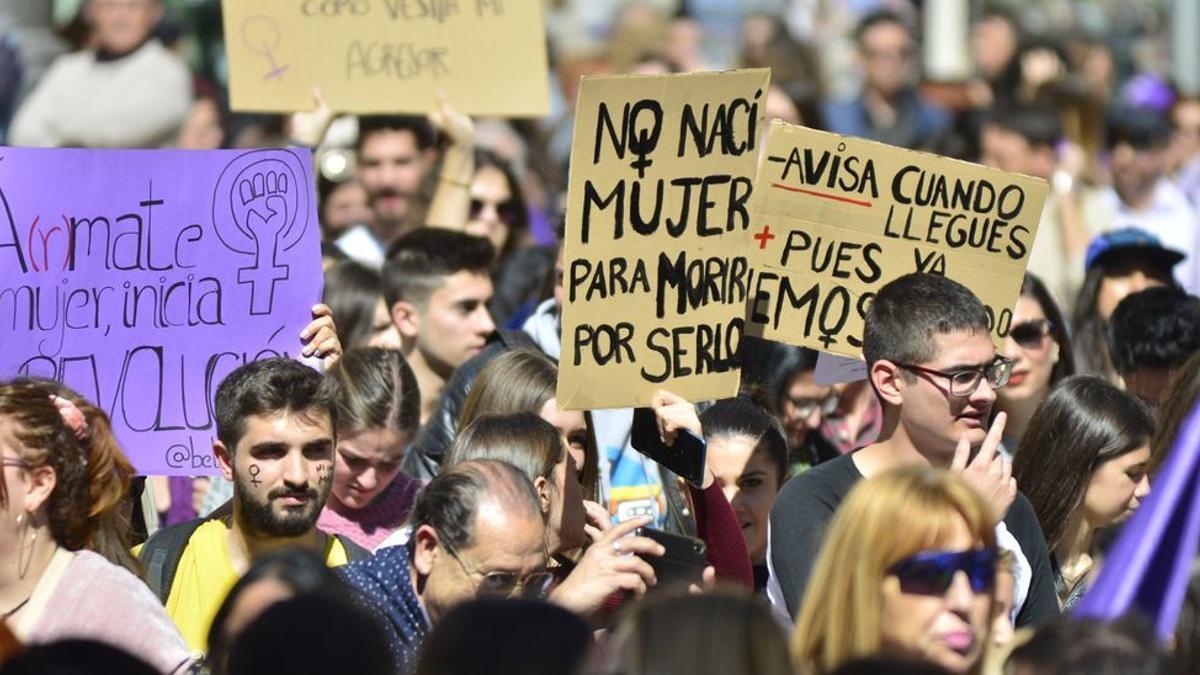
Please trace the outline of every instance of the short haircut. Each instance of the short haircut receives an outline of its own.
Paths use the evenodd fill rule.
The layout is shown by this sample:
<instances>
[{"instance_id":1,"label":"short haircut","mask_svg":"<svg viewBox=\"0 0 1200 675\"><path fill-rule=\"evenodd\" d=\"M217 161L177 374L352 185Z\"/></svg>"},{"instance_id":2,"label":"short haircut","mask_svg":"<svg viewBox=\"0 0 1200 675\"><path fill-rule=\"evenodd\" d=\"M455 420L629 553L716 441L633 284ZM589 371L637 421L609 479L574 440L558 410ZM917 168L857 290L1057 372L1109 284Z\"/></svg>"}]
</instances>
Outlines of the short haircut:
<instances>
[{"instance_id":1,"label":"short haircut","mask_svg":"<svg viewBox=\"0 0 1200 675\"><path fill-rule=\"evenodd\" d=\"M1170 125L1166 115L1156 110L1145 107L1126 106L1115 113L1108 127L1106 142L1107 149L1111 150L1120 144L1125 143L1136 149L1159 148L1165 146L1170 137Z\"/></svg>"},{"instance_id":2,"label":"short haircut","mask_svg":"<svg viewBox=\"0 0 1200 675\"><path fill-rule=\"evenodd\" d=\"M1180 365L1200 349L1200 299L1181 290L1168 287L1153 287L1127 296L1118 304L1109 321L1107 338L1113 365L1119 374L1125 375L1139 368L1169 369Z\"/></svg>"},{"instance_id":3,"label":"short haircut","mask_svg":"<svg viewBox=\"0 0 1200 675\"><path fill-rule=\"evenodd\" d=\"M878 654L883 642L881 585L892 565L921 551L945 547L965 523L973 548L996 549L995 514L985 498L958 474L918 464L898 467L857 483L843 501L829 525L805 593L792 638L792 652L800 671L826 673L850 659Z\"/></svg>"},{"instance_id":4,"label":"short haircut","mask_svg":"<svg viewBox=\"0 0 1200 675\"><path fill-rule=\"evenodd\" d=\"M855 42L860 45L866 32L877 26L891 24L899 26L912 35L914 30L909 22L897 12L887 9L879 9L868 13L858 22L854 34Z\"/></svg>"},{"instance_id":5,"label":"short haircut","mask_svg":"<svg viewBox=\"0 0 1200 675\"><path fill-rule=\"evenodd\" d=\"M982 302L965 286L943 276L923 273L910 273L897 278L883 286L872 301L864 322L863 353L868 365L884 360L900 363L920 364L937 358L934 336L959 331L988 331L987 311Z\"/></svg>"},{"instance_id":6,"label":"short haircut","mask_svg":"<svg viewBox=\"0 0 1200 675\"><path fill-rule=\"evenodd\" d=\"M475 544L475 524L480 505L490 500L503 505L509 514L522 513L539 522L543 522L540 500L531 482L520 470L508 463L496 460L471 460L448 468L430 481L418 496L409 517L409 524L414 534L419 527L427 525L434 529L443 543L457 552ZM415 535L409 539L410 551L415 545Z\"/></svg>"},{"instance_id":7,"label":"short haircut","mask_svg":"<svg viewBox=\"0 0 1200 675\"><path fill-rule=\"evenodd\" d=\"M426 118L418 116L386 115L369 115L358 117L358 137L355 151L360 152L366 140L370 135L381 132L409 132L413 134L419 150L426 150L432 148L436 142L436 134L434 128Z\"/></svg>"},{"instance_id":8,"label":"short haircut","mask_svg":"<svg viewBox=\"0 0 1200 675\"><path fill-rule=\"evenodd\" d=\"M787 468L789 448L783 428L778 419L773 416L764 405L744 394L733 398L721 400L704 410L700 417L701 425L706 438L745 437L754 440L754 453L761 453L777 470L778 484L782 484L787 475Z\"/></svg>"},{"instance_id":9,"label":"short haircut","mask_svg":"<svg viewBox=\"0 0 1200 675\"><path fill-rule=\"evenodd\" d=\"M347 350L343 355L325 374L325 384L337 410L339 435L350 435L373 429L388 429L407 436L415 433L420 425L420 394L415 374L399 350L374 347L360 347Z\"/></svg>"},{"instance_id":10,"label":"short haircut","mask_svg":"<svg viewBox=\"0 0 1200 675\"><path fill-rule=\"evenodd\" d=\"M1019 135L1034 147L1054 147L1063 137L1063 128L1061 120L1057 112L1050 108L1042 106L1011 105L996 108L986 116L984 124L996 127Z\"/></svg>"},{"instance_id":11,"label":"short haircut","mask_svg":"<svg viewBox=\"0 0 1200 675\"><path fill-rule=\"evenodd\" d=\"M444 277L463 271L487 275L495 256L494 248L488 239L442 228L421 227L398 238L389 248L383 271L383 286L385 300L390 308L400 301L421 305L426 302L434 290L442 285Z\"/></svg>"},{"instance_id":12,"label":"short haircut","mask_svg":"<svg viewBox=\"0 0 1200 675\"><path fill-rule=\"evenodd\" d=\"M328 416L333 430L338 426L337 411L322 382L323 378L319 372L294 360L281 357L248 363L231 372L219 385L215 397L215 409L218 438L232 454L245 431L245 420L250 416L266 415L286 411L306 419L319 415Z\"/></svg>"}]
</instances>

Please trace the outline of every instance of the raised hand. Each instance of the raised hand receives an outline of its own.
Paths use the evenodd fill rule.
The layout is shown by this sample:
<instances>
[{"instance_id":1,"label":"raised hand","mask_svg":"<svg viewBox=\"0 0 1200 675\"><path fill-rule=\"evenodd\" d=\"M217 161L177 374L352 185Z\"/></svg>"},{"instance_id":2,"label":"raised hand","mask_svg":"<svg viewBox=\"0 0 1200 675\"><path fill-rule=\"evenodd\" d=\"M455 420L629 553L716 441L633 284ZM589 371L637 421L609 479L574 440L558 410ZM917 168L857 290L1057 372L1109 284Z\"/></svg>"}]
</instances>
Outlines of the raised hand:
<instances>
[{"instance_id":1,"label":"raised hand","mask_svg":"<svg viewBox=\"0 0 1200 675\"><path fill-rule=\"evenodd\" d=\"M649 525L652 521L648 516L622 522L601 533L587 549L572 572L550 595L549 600L586 617L598 610L609 596L622 590L641 596L657 582L654 570L641 556L662 556L666 551L658 542L646 537L629 536L638 528ZM589 528L590 535L596 528Z\"/></svg>"},{"instance_id":2,"label":"raised hand","mask_svg":"<svg viewBox=\"0 0 1200 675\"><path fill-rule=\"evenodd\" d=\"M985 497L992 507L997 521L1003 520L1016 495L1017 489L1016 481L1011 474L1011 463L998 451L1006 422L1006 413L1000 412L996 416L984 440L974 458L970 457L971 447L965 434L960 437L950 469L959 472L963 478Z\"/></svg>"}]
</instances>

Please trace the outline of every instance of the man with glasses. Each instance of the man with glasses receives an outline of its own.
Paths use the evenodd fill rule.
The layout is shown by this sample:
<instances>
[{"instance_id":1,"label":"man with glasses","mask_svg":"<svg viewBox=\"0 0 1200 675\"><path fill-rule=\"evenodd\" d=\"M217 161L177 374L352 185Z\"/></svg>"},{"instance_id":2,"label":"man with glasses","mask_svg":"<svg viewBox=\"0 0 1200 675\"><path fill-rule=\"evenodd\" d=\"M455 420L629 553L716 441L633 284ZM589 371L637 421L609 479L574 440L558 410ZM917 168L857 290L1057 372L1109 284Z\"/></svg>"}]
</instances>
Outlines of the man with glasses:
<instances>
[{"instance_id":1,"label":"man with glasses","mask_svg":"<svg viewBox=\"0 0 1200 675\"><path fill-rule=\"evenodd\" d=\"M989 334L986 309L976 296L962 285L940 276L916 273L897 278L880 289L866 316L863 342L869 381L883 407L882 431L876 442L811 469L787 482L772 509L768 536L769 596L774 605L795 617L827 527L841 501L858 481L898 466L919 463L960 472L986 496L996 511L998 540L1017 557L1016 626L1028 625L1057 615L1057 604L1045 541L1029 501L1017 493L1008 463L997 451L1004 428L1004 413L990 420L997 389L1007 384L1013 363L997 354Z\"/></svg>"},{"instance_id":2,"label":"man with glasses","mask_svg":"<svg viewBox=\"0 0 1200 675\"><path fill-rule=\"evenodd\" d=\"M908 148L920 148L939 134L951 121L946 111L925 100L913 86L917 70L916 48L909 25L900 15L888 10L880 10L866 15L859 23L856 33L859 59L864 77L861 93L852 100L826 103L823 111L829 130L841 134L854 135Z\"/></svg>"},{"instance_id":3,"label":"man with glasses","mask_svg":"<svg viewBox=\"0 0 1200 675\"><path fill-rule=\"evenodd\" d=\"M539 499L530 481L510 464L492 460L476 460L459 463L436 476L420 493L409 517L413 533L407 545L381 549L374 558L355 563L337 570L344 580L362 594L360 599L378 616L386 630L398 672L412 672L424 636L457 604L481 595L507 597L544 597L552 580L546 569L545 529Z\"/></svg>"}]
</instances>

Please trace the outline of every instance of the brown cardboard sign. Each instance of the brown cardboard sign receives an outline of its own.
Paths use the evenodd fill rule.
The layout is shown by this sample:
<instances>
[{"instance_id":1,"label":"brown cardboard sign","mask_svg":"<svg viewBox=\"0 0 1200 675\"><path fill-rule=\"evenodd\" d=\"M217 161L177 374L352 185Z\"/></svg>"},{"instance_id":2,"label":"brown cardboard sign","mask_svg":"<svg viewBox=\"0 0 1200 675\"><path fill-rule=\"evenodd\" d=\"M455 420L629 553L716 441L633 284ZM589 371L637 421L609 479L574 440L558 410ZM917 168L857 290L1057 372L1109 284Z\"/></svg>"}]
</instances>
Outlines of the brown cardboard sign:
<instances>
[{"instance_id":1,"label":"brown cardboard sign","mask_svg":"<svg viewBox=\"0 0 1200 675\"><path fill-rule=\"evenodd\" d=\"M314 86L318 86L334 111L361 113L420 113L433 110L436 91L442 90L456 108L468 114L518 117L547 115L549 108L549 86L543 6L540 0L221 0L230 75L231 106L234 110L284 112L312 109Z\"/></svg>"},{"instance_id":2,"label":"brown cardboard sign","mask_svg":"<svg viewBox=\"0 0 1200 675\"><path fill-rule=\"evenodd\" d=\"M569 410L647 405L658 388L668 389L692 401L732 396L737 392L740 374L736 359L742 333L752 271L746 256L753 177L760 140L762 106L769 83L769 69L756 69L718 73L584 78L578 97L568 196L563 287L562 348L557 394L558 405Z\"/></svg>"},{"instance_id":3,"label":"brown cardboard sign","mask_svg":"<svg viewBox=\"0 0 1200 675\"><path fill-rule=\"evenodd\" d=\"M876 290L894 278L913 271L941 274L968 286L987 306L993 340L1000 346L1012 323L1012 313L1049 187L1043 180L856 138L775 122L770 129L752 200L751 257L756 272L754 295L748 308L747 334L861 359L863 317Z\"/></svg>"}]
</instances>

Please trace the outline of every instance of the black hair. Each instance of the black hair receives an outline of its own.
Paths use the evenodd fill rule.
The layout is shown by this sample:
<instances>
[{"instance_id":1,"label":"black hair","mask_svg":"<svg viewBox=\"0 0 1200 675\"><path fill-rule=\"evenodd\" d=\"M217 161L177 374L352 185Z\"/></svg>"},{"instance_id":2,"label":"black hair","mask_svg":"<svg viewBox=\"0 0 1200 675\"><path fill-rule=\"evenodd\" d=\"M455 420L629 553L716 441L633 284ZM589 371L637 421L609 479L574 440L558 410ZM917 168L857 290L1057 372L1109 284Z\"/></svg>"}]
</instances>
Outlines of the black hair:
<instances>
[{"instance_id":1,"label":"black hair","mask_svg":"<svg viewBox=\"0 0 1200 675\"><path fill-rule=\"evenodd\" d=\"M348 588L318 555L302 548L288 548L272 552L256 560L228 592L213 618L208 633L208 658L218 671L223 669L228 655L231 636L226 635L225 625L243 592L258 581L269 579L274 580L287 587L294 595L311 594L322 594L334 597L346 596Z\"/></svg>"},{"instance_id":2,"label":"black hair","mask_svg":"<svg viewBox=\"0 0 1200 675\"><path fill-rule=\"evenodd\" d=\"M828 675L877 675L883 673L890 675L950 675L949 671L931 662L887 656L875 656L856 659L843 663Z\"/></svg>"},{"instance_id":3,"label":"black hair","mask_svg":"<svg viewBox=\"0 0 1200 675\"><path fill-rule=\"evenodd\" d=\"M40 644L34 644L5 660L0 671L5 675L158 675L160 671L149 663L115 646L87 639L66 639Z\"/></svg>"},{"instance_id":4,"label":"black hair","mask_svg":"<svg viewBox=\"0 0 1200 675\"><path fill-rule=\"evenodd\" d=\"M337 430L340 435L357 433L370 429L390 429L406 435L414 434L420 425L420 394L415 374L399 350L373 347L360 347L347 350L339 360L325 372L325 385L337 411Z\"/></svg>"},{"instance_id":5,"label":"black hair","mask_svg":"<svg viewBox=\"0 0 1200 675\"><path fill-rule=\"evenodd\" d=\"M921 364L937 357L934 337L957 331L988 332L988 315L983 303L965 286L943 276L923 273L908 273L882 286L872 301L864 321L863 354L868 365L884 360L900 363Z\"/></svg>"},{"instance_id":6,"label":"black hair","mask_svg":"<svg viewBox=\"0 0 1200 675\"><path fill-rule=\"evenodd\" d=\"M474 526L479 507L485 496L504 504L506 511L525 510L532 519L542 520L540 500L531 482L520 470L508 463L496 460L470 460L447 468L431 480L419 494L409 515L408 523L413 533L408 544L411 553L416 543L416 530L424 524L432 527L444 545L454 550L468 548L474 544Z\"/></svg>"},{"instance_id":7,"label":"black hair","mask_svg":"<svg viewBox=\"0 0 1200 675\"><path fill-rule=\"evenodd\" d=\"M787 475L789 449L785 434L779 420L772 415L764 405L743 394L733 398L718 401L700 414L701 425L706 438L748 437L755 442L754 452L761 453L776 467L778 484L782 485Z\"/></svg>"},{"instance_id":8,"label":"black hair","mask_svg":"<svg viewBox=\"0 0 1200 675\"><path fill-rule=\"evenodd\" d=\"M1026 105L1010 105L996 108L985 116L984 126L991 125L1018 134L1034 147L1054 146L1063 138L1063 126L1059 114L1050 107Z\"/></svg>"},{"instance_id":9,"label":"black hair","mask_svg":"<svg viewBox=\"0 0 1200 675\"><path fill-rule=\"evenodd\" d=\"M1171 128L1166 116L1158 111L1147 107L1137 106L1125 106L1117 110L1112 116L1106 136L1106 148L1111 150L1121 143L1125 143L1136 149L1145 149L1165 146L1170 137Z\"/></svg>"},{"instance_id":10,"label":"black hair","mask_svg":"<svg viewBox=\"0 0 1200 675\"><path fill-rule=\"evenodd\" d=\"M395 669L386 634L373 615L347 598L321 594L305 594L271 605L246 627L230 646L228 675L256 675L273 672L301 675L341 672L363 675L390 675Z\"/></svg>"},{"instance_id":11,"label":"black hair","mask_svg":"<svg viewBox=\"0 0 1200 675\"><path fill-rule=\"evenodd\" d=\"M593 642L589 626L574 613L549 603L523 599L479 598L459 604L447 613L424 643L416 670L416 675L489 675L493 674L556 675L579 672Z\"/></svg>"},{"instance_id":12,"label":"black hair","mask_svg":"<svg viewBox=\"0 0 1200 675\"><path fill-rule=\"evenodd\" d=\"M487 276L495 257L494 248L488 239L442 228L421 227L396 239L389 248L382 275L385 300L390 308L402 300L418 305L424 303L435 289L443 283L443 277L465 270Z\"/></svg>"},{"instance_id":13,"label":"black hair","mask_svg":"<svg viewBox=\"0 0 1200 675\"><path fill-rule=\"evenodd\" d=\"M1075 374L1075 366L1073 346L1066 320L1060 309L1040 279L1032 273L1027 272L1024 276L1019 296L1031 298L1039 304L1043 313L1051 324L1050 334L1059 347L1059 358L1052 368L1049 384L1052 387L1065 378Z\"/></svg>"},{"instance_id":14,"label":"black hair","mask_svg":"<svg viewBox=\"0 0 1200 675\"><path fill-rule=\"evenodd\" d=\"M340 342L345 349L366 345L372 334L377 304L383 298L381 273L353 260L344 260L331 266L324 272L324 288L322 302L330 307L336 319L337 331Z\"/></svg>"},{"instance_id":15,"label":"black hair","mask_svg":"<svg viewBox=\"0 0 1200 675\"><path fill-rule=\"evenodd\" d=\"M1200 300L1179 289L1167 287L1152 287L1127 296L1117 306L1110 318L1108 328L1108 343L1112 362L1117 373L1125 375L1139 368L1169 369L1181 364L1200 348Z\"/></svg>"},{"instance_id":16,"label":"black hair","mask_svg":"<svg viewBox=\"0 0 1200 675\"><path fill-rule=\"evenodd\" d=\"M1032 638L1012 651L1007 663L1008 668L1018 667L1022 672L1053 673L1060 675L1166 675L1174 673L1169 655L1159 642L1147 620L1139 615L1130 614L1109 622L1087 619L1063 618L1039 627Z\"/></svg>"},{"instance_id":17,"label":"black hair","mask_svg":"<svg viewBox=\"0 0 1200 675\"><path fill-rule=\"evenodd\" d=\"M367 138L374 133L383 132L409 132L413 134L419 150L426 150L434 147L436 140L436 132L432 125L426 118L418 116L390 115L366 115L358 117L358 137L356 147L356 151L360 152Z\"/></svg>"},{"instance_id":18,"label":"black hair","mask_svg":"<svg viewBox=\"0 0 1200 675\"><path fill-rule=\"evenodd\" d=\"M288 358L279 357L248 363L234 370L219 384L215 397L215 409L218 438L232 455L245 431L246 418L253 416L264 415L285 411L311 420L315 414L329 417L331 429L336 430L338 422L336 409L327 391L322 385L322 375L315 370Z\"/></svg>"},{"instance_id":19,"label":"black hair","mask_svg":"<svg viewBox=\"0 0 1200 675\"><path fill-rule=\"evenodd\" d=\"M1091 475L1099 465L1148 444L1156 429L1153 413L1144 403L1105 380L1095 376L1077 375L1065 379L1053 389L1031 419L1013 460L1012 474L1033 506L1048 546L1052 550L1059 543L1071 514L1082 502Z\"/></svg>"},{"instance_id":20,"label":"black hair","mask_svg":"<svg viewBox=\"0 0 1200 675\"><path fill-rule=\"evenodd\" d=\"M887 9L878 9L868 13L861 18L856 27L854 33L855 42L861 45L864 34L873 28L882 25L893 24L899 26L912 35L914 31L912 25L897 12Z\"/></svg>"}]
</instances>

